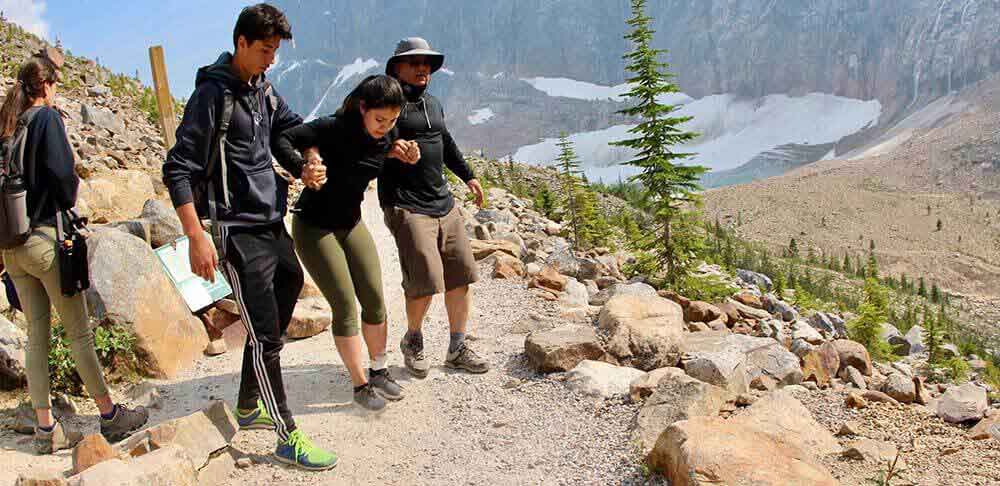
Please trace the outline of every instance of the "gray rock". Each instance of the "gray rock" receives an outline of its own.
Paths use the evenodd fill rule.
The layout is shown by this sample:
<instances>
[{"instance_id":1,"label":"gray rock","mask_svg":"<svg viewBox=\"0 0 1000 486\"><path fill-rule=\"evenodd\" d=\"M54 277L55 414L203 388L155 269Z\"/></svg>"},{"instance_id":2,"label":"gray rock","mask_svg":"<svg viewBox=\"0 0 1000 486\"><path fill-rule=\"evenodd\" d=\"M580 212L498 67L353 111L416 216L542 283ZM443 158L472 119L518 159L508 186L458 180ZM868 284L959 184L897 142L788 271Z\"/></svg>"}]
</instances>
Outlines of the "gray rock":
<instances>
[{"instance_id":1,"label":"gray rock","mask_svg":"<svg viewBox=\"0 0 1000 486\"><path fill-rule=\"evenodd\" d=\"M631 283L629 284L614 284L602 290L593 296L590 301L590 305L604 305L613 298L621 295L644 296L650 297L654 296L658 296L655 288L645 283Z\"/></svg>"},{"instance_id":2,"label":"gray rock","mask_svg":"<svg viewBox=\"0 0 1000 486\"><path fill-rule=\"evenodd\" d=\"M891 367L895 370L903 374L907 377L912 379L914 375L912 368L908 365L904 363L900 362L892 362Z\"/></svg>"},{"instance_id":3,"label":"gray rock","mask_svg":"<svg viewBox=\"0 0 1000 486\"><path fill-rule=\"evenodd\" d=\"M84 123L92 125L112 132L116 134L124 134L126 130L124 124L113 112L106 108L100 107L93 107L85 103L81 105L81 113Z\"/></svg>"},{"instance_id":4,"label":"gray rock","mask_svg":"<svg viewBox=\"0 0 1000 486\"><path fill-rule=\"evenodd\" d=\"M574 308L587 307L590 297L586 286L573 277L567 279L567 283L562 295L560 297L559 302L565 306Z\"/></svg>"},{"instance_id":5,"label":"gray rock","mask_svg":"<svg viewBox=\"0 0 1000 486\"><path fill-rule=\"evenodd\" d=\"M537 370L544 373L565 371L569 371L585 360L597 360L609 362L614 362L614 358L609 358L602 348L592 327L568 326L550 330L530 333L525 340L525 352L531 365Z\"/></svg>"},{"instance_id":6,"label":"gray rock","mask_svg":"<svg viewBox=\"0 0 1000 486\"><path fill-rule=\"evenodd\" d=\"M0 389L15 389L23 386L26 382L25 368L26 348L28 340L27 335L16 326L5 318L0 315Z\"/></svg>"},{"instance_id":7,"label":"gray rock","mask_svg":"<svg viewBox=\"0 0 1000 486\"><path fill-rule=\"evenodd\" d=\"M780 315L785 322L791 322L797 320L799 316L798 312L790 305L781 300L780 300L771 295L768 301L770 305L769 311L773 314Z\"/></svg>"},{"instance_id":8,"label":"gray rock","mask_svg":"<svg viewBox=\"0 0 1000 486\"><path fill-rule=\"evenodd\" d=\"M581 263L579 258L576 257L571 249L567 248L563 248L549 254L546 262L556 268L558 272L564 275L575 278L579 275Z\"/></svg>"},{"instance_id":9,"label":"gray rock","mask_svg":"<svg viewBox=\"0 0 1000 486\"><path fill-rule=\"evenodd\" d=\"M597 260L589 258L579 258L579 264L578 277L582 280L594 280L608 273L603 264Z\"/></svg>"},{"instance_id":10,"label":"gray rock","mask_svg":"<svg viewBox=\"0 0 1000 486\"><path fill-rule=\"evenodd\" d=\"M514 224L516 219L510 211L506 210L482 209L475 214L476 220L483 224L489 223L508 224L506 225Z\"/></svg>"},{"instance_id":11,"label":"gray rock","mask_svg":"<svg viewBox=\"0 0 1000 486\"><path fill-rule=\"evenodd\" d=\"M677 365L681 354L681 346L685 333L682 307L674 302L655 296L618 295L610 300L601 311L598 320L598 327L606 334L606 350L623 364L628 365L647 371L659 368Z\"/></svg>"},{"instance_id":12,"label":"gray rock","mask_svg":"<svg viewBox=\"0 0 1000 486\"><path fill-rule=\"evenodd\" d=\"M882 388L883 392L894 399L904 404L912 403L916 397L916 390L912 378L902 373L892 373L887 378Z\"/></svg>"},{"instance_id":13,"label":"gray rock","mask_svg":"<svg viewBox=\"0 0 1000 486\"><path fill-rule=\"evenodd\" d=\"M831 337L836 336L837 331L833 323L829 318L827 314L822 312L817 312L817 313L809 317L808 322L811 326L822 333L826 336Z\"/></svg>"},{"instance_id":14,"label":"gray rock","mask_svg":"<svg viewBox=\"0 0 1000 486\"><path fill-rule=\"evenodd\" d=\"M678 368L667 368L653 389L652 393L645 401L637 417L637 426L634 432L637 441L641 443L644 452L652 449L663 430L675 422L699 416L715 416L728 400L734 397L731 393L723 389L688 376Z\"/></svg>"},{"instance_id":15,"label":"gray rock","mask_svg":"<svg viewBox=\"0 0 1000 486\"><path fill-rule=\"evenodd\" d=\"M167 244L183 235L183 227L175 211L170 204L162 200L150 199L144 204L140 219L147 222L149 226L150 242L154 247L158 247Z\"/></svg>"},{"instance_id":16,"label":"gray rock","mask_svg":"<svg viewBox=\"0 0 1000 486\"><path fill-rule=\"evenodd\" d=\"M600 290L595 280L586 280L583 282L587 289L588 295L588 304L589 302L589 298L597 294Z\"/></svg>"},{"instance_id":17,"label":"gray rock","mask_svg":"<svg viewBox=\"0 0 1000 486\"><path fill-rule=\"evenodd\" d=\"M794 322L792 325L792 340L801 340L815 345L820 344L825 340L822 334L815 328L803 321L799 320Z\"/></svg>"},{"instance_id":18,"label":"gray rock","mask_svg":"<svg viewBox=\"0 0 1000 486\"><path fill-rule=\"evenodd\" d=\"M111 90L107 87L102 85L96 85L88 88L88 92L89 96L94 97L102 97L107 96L111 94Z\"/></svg>"},{"instance_id":19,"label":"gray rock","mask_svg":"<svg viewBox=\"0 0 1000 486\"><path fill-rule=\"evenodd\" d=\"M794 354L800 358L802 358L814 350L814 346L804 339L800 338L795 338L792 343L790 347L790 351Z\"/></svg>"},{"instance_id":20,"label":"gray rock","mask_svg":"<svg viewBox=\"0 0 1000 486\"><path fill-rule=\"evenodd\" d=\"M750 378L747 369L747 356L740 348L733 343L724 341L724 333L702 332L689 335L683 346L684 352L681 362L681 366L689 376L725 389L735 394L745 393L749 391Z\"/></svg>"},{"instance_id":21,"label":"gray rock","mask_svg":"<svg viewBox=\"0 0 1000 486\"><path fill-rule=\"evenodd\" d=\"M553 329L556 325L556 321L551 319L547 319L542 316L535 313L532 313L516 322L512 326L511 333L516 334L526 334L537 331L543 331Z\"/></svg>"},{"instance_id":22,"label":"gray rock","mask_svg":"<svg viewBox=\"0 0 1000 486\"><path fill-rule=\"evenodd\" d=\"M493 239L493 238L489 230L486 226L480 224L475 226L473 230L474 236L476 239L488 241Z\"/></svg>"},{"instance_id":23,"label":"gray rock","mask_svg":"<svg viewBox=\"0 0 1000 486\"><path fill-rule=\"evenodd\" d=\"M741 269L737 269L737 277L744 282L751 285L755 285L759 288L769 292L773 288L773 284L770 278L765 275L747 270Z\"/></svg>"},{"instance_id":24,"label":"gray rock","mask_svg":"<svg viewBox=\"0 0 1000 486\"><path fill-rule=\"evenodd\" d=\"M532 276L537 274L542 271L542 266L535 262L531 262L526 265L526 273Z\"/></svg>"},{"instance_id":25,"label":"gray rock","mask_svg":"<svg viewBox=\"0 0 1000 486\"><path fill-rule=\"evenodd\" d=\"M521 250L521 254L523 255L527 253L527 247L524 241L519 234L512 232L506 232L502 233L498 233L494 235L496 240L507 241L519 246Z\"/></svg>"},{"instance_id":26,"label":"gray rock","mask_svg":"<svg viewBox=\"0 0 1000 486\"><path fill-rule=\"evenodd\" d=\"M937 404L937 415L947 422L957 423L982 420L988 407L988 399L986 389L973 383L967 383L960 386L952 386L943 394Z\"/></svg>"},{"instance_id":27,"label":"gray rock","mask_svg":"<svg viewBox=\"0 0 1000 486\"><path fill-rule=\"evenodd\" d=\"M586 395L604 398L610 398L628 395L630 390L630 384L647 373L634 368L617 366L603 362L588 360L584 360L566 374L566 383L569 387Z\"/></svg>"},{"instance_id":28,"label":"gray rock","mask_svg":"<svg viewBox=\"0 0 1000 486\"><path fill-rule=\"evenodd\" d=\"M785 332L783 322L777 319L769 319L761 322L761 327L766 336L779 342L784 340Z\"/></svg>"},{"instance_id":29,"label":"gray rock","mask_svg":"<svg viewBox=\"0 0 1000 486\"><path fill-rule=\"evenodd\" d=\"M853 386L862 390L867 390L867 384L862 373L859 370L852 366L845 366L840 372L840 378Z\"/></svg>"}]
</instances>

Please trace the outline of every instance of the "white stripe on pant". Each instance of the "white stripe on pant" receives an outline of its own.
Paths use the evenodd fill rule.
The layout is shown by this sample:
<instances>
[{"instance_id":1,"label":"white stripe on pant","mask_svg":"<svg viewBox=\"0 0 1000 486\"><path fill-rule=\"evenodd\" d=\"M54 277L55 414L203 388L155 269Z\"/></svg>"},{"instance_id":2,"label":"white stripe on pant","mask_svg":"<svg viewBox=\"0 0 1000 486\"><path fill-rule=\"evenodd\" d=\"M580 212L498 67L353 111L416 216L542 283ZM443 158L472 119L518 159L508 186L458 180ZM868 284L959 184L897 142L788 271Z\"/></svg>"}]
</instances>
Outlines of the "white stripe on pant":
<instances>
[{"instance_id":1,"label":"white stripe on pant","mask_svg":"<svg viewBox=\"0 0 1000 486\"><path fill-rule=\"evenodd\" d=\"M226 261L224 265L232 287L234 296L240 309L241 319L247 331L251 343L252 357L256 377L261 394L261 398L268 413L276 425L276 433L283 442L288 439L287 427L279 411L278 405L274 396L263 359L263 347L257 338L249 314L245 305L237 272L230 262ZM248 377L241 377L242 380Z\"/></svg>"}]
</instances>

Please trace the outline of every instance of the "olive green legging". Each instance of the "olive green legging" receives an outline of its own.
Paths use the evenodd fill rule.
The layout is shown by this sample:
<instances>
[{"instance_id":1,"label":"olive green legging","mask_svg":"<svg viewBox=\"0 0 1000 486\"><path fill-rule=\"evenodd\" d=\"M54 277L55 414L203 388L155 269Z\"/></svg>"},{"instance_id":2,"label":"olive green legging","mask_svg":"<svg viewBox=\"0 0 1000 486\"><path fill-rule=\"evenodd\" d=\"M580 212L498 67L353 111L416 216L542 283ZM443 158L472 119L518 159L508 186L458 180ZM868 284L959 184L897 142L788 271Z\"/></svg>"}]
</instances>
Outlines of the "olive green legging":
<instances>
[{"instance_id":1,"label":"olive green legging","mask_svg":"<svg viewBox=\"0 0 1000 486\"><path fill-rule=\"evenodd\" d=\"M94 347L94 336L87 318L84 297L80 294L70 297L64 297L61 292L60 273L57 256L56 229L50 226L43 226L35 229L23 245L2 252L5 269L12 278L28 324L28 343L26 363L29 392L33 409L50 409L49 354L51 323L51 306L54 305L69 339L78 374L92 397L107 397L109 393Z\"/></svg>"},{"instance_id":2,"label":"olive green legging","mask_svg":"<svg viewBox=\"0 0 1000 486\"><path fill-rule=\"evenodd\" d=\"M355 296L361 305L361 321L370 324L382 324L386 319L386 309L383 297L380 263L374 241L363 222L359 222L352 229L329 231L307 223L295 215L292 224L292 233L296 249L304 266L332 307L332 330L335 337L357 336L359 328L358 315L355 302Z\"/></svg>"}]
</instances>

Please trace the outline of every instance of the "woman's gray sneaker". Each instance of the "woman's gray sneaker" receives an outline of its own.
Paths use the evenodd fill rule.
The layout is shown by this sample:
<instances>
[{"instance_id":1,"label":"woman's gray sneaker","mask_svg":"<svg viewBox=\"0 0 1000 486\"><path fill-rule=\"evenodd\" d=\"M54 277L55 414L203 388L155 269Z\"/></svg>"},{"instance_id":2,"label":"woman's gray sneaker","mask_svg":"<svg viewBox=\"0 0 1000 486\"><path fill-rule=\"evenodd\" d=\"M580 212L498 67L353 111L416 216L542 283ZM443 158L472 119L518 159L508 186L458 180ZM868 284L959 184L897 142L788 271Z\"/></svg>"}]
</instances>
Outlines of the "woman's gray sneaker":
<instances>
[{"instance_id":1,"label":"woman's gray sneaker","mask_svg":"<svg viewBox=\"0 0 1000 486\"><path fill-rule=\"evenodd\" d=\"M114 416L110 419L101 418L100 424L101 433L109 443L114 444L128 437L134 432L143 427L148 422L148 412L145 408L141 406L131 409L122 405L116 405L116 411Z\"/></svg>"},{"instance_id":2,"label":"woman's gray sneaker","mask_svg":"<svg viewBox=\"0 0 1000 486\"><path fill-rule=\"evenodd\" d=\"M373 370L369 369L369 383L385 398L389 400L395 401L403 398L403 393L402 388L394 379L387 368L380 370Z\"/></svg>"},{"instance_id":3,"label":"woman's gray sneaker","mask_svg":"<svg viewBox=\"0 0 1000 486\"><path fill-rule=\"evenodd\" d=\"M51 454L59 450L72 448L83 439L83 434L70 426L64 426L61 422L56 422L52 431L44 431L36 427L33 441L35 450L39 454Z\"/></svg>"},{"instance_id":4,"label":"woman's gray sneaker","mask_svg":"<svg viewBox=\"0 0 1000 486\"><path fill-rule=\"evenodd\" d=\"M456 351L448 353L444 366L455 369L462 369L475 374L481 374L489 371L489 364L470 348L466 344L462 344Z\"/></svg>"},{"instance_id":5,"label":"woman's gray sneaker","mask_svg":"<svg viewBox=\"0 0 1000 486\"><path fill-rule=\"evenodd\" d=\"M358 390L354 392L354 401L362 407L371 411L380 411L385 407L386 403L384 399L377 393L371 383L367 383Z\"/></svg>"}]
</instances>

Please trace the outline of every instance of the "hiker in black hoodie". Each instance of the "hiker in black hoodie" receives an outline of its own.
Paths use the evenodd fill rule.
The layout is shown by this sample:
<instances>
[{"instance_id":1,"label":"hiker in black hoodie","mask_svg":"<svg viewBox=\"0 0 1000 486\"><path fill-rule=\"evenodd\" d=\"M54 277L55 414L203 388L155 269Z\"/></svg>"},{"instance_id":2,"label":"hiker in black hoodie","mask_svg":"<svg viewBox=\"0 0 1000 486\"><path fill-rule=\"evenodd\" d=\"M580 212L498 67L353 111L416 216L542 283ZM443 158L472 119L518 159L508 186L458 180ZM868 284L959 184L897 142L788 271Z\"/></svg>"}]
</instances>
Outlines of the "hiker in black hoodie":
<instances>
[{"instance_id":1,"label":"hiker in black hoodie","mask_svg":"<svg viewBox=\"0 0 1000 486\"><path fill-rule=\"evenodd\" d=\"M400 81L408 100L397 124L400 138L418 142L421 157L417 164L409 165L389 160L379 181L379 194L387 226L394 235L399 252L409 328L400 345L407 369L417 377L425 377L430 367L423 353L422 323L435 294L443 293L450 324L450 339L445 366L475 373L486 373L490 366L466 344L465 337L471 299L469 285L478 280L477 268L462 218L457 209L443 173L445 166L466 183L481 207L483 202L483 190L445 126L443 110L439 101L426 92L432 73L443 65L444 56L432 50L425 39L414 37L401 40L386 66L386 73Z\"/></svg>"},{"instance_id":2,"label":"hiker in black hoodie","mask_svg":"<svg viewBox=\"0 0 1000 486\"><path fill-rule=\"evenodd\" d=\"M200 69L173 147L163 166L163 178L190 242L191 271L212 282L217 261L221 260L248 335L244 356L236 415L241 429L275 428L279 441L274 455L278 460L311 470L329 469L336 464L336 456L313 445L296 426L287 405L280 364L282 339L303 284L303 274L283 222L287 204L287 184L272 168L271 144L286 130L301 124L301 117L291 111L264 78L264 72L272 64L282 40L291 39L291 29L285 16L271 5L259 4L242 10L233 33L235 54L224 53L214 64ZM283 157L282 167L311 185L321 176L315 167L304 168ZM227 97L233 101L230 121L224 142L219 139L220 114L225 110ZM214 204L213 231L218 247L205 235L199 218L210 214ZM215 186L206 192L209 183Z\"/></svg>"}]
</instances>

